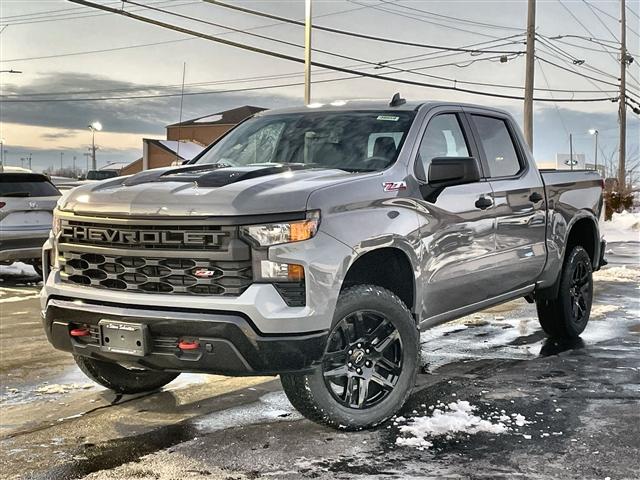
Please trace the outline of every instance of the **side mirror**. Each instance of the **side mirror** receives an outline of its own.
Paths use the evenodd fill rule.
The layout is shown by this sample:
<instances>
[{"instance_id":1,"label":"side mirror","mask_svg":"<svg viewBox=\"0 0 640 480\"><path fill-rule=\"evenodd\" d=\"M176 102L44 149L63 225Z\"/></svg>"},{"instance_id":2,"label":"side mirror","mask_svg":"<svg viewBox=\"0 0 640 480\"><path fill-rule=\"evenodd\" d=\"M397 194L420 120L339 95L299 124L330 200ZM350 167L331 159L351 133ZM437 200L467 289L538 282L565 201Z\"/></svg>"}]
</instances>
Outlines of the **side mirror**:
<instances>
[{"instance_id":1,"label":"side mirror","mask_svg":"<svg viewBox=\"0 0 640 480\"><path fill-rule=\"evenodd\" d=\"M480 180L480 171L478 163L476 159L472 157L435 157L430 163L428 175L428 182L431 187L442 188L449 186L459 185L477 182Z\"/></svg>"}]
</instances>

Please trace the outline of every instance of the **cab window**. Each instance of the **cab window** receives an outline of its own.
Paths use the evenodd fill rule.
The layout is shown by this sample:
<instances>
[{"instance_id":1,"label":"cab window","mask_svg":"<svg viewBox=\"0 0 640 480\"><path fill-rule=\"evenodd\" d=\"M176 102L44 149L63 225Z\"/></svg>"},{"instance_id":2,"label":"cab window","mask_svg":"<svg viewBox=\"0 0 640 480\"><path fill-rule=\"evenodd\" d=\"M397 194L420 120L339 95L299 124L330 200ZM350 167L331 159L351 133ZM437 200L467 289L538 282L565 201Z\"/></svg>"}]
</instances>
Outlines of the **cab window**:
<instances>
[{"instance_id":1,"label":"cab window","mask_svg":"<svg viewBox=\"0 0 640 480\"><path fill-rule=\"evenodd\" d=\"M417 168L419 176L426 179L432 159L440 157L471 157L470 152L457 115L452 113L438 115L431 119L425 131L419 147L417 162L418 162Z\"/></svg>"},{"instance_id":2,"label":"cab window","mask_svg":"<svg viewBox=\"0 0 640 480\"><path fill-rule=\"evenodd\" d=\"M520 171L522 167L518 157L517 152L507 125L503 119L480 115L471 115L477 130L481 146L484 151L489 170L489 176L493 178L500 177L504 177L517 175Z\"/></svg>"}]
</instances>

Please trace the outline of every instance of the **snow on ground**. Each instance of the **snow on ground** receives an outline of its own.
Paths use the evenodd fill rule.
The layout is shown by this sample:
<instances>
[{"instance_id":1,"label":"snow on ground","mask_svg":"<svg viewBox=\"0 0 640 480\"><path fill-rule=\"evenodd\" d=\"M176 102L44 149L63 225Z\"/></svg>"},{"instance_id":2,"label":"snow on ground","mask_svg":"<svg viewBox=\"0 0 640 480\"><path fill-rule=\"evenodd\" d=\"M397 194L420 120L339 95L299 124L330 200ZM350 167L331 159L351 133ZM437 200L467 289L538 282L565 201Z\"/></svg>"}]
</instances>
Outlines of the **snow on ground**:
<instances>
[{"instance_id":1,"label":"snow on ground","mask_svg":"<svg viewBox=\"0 0 640 480\"><path fill-rule=\"evenodd\" d=\"M633 241L640 242L640 212L633 213L625 211L621 213L614 213L611 221L600 222L600 226L601 232L604 236L607 242L624 242Z\"/></svg>"},{"instance_id":2,"label":"snow on ground","mask_svg":"<svg viewBox=\"0 0 640 480\"><path fill-rule=\"evenodd\" d=\"M399 430L402 434L396 440L396 445L416 448L422 450L433 446L432 439L439 437L451 438L457 434L474 434L482 432L497 434L505 433L514 428L522 427L529 423L523 415L515 413L507 415L505 411L495 411L487 418L482 418L476 414L477 407L466 401L459 400L447 405L441 403L436 406L432 406L425 410L425 416L417 416L407 420L403 417L397 417L393 422L400 425ZM427 410L432 410L431 416L426 415Z\"/></svg>"},{"instance_id":3,"label":"snow on ground","mask_svg":"<svg viewBox=\"0 0 640 480\"><path fill-rule=\"evenodd\" d=\"M234 408L206 416L197 421L196 426L200 429L208 432L241 426L257 424L278 421L291 421L303 419L302 417L292 406L283 392L271 392L260 397L259 401L251 404Z\"/></svg>"},{"instance_id":4,"label":"snow on ground","mask_svg":"<svg viewBox=\"0 0 640 480\"><path fill-rule=\"evenodd\" d=\"M37 276L37 274L32 266L21 262L15 262L10 265L0 265L0 276L26 276L30 277L33 276Z\"/></svg>"},{"instance_id":5,"label":"snow on ground","mask_svg":"<svg viewBox=\"0 0 640 480\"><path fill-rule=\"evenodd\" d=\"M631 268L624 266L615 266L617 267L604 268L594 273L593 276L595 282L600 281L627 282L636 282L640 281L640 269L631 267Z\"/></svg>"}]
</instances>

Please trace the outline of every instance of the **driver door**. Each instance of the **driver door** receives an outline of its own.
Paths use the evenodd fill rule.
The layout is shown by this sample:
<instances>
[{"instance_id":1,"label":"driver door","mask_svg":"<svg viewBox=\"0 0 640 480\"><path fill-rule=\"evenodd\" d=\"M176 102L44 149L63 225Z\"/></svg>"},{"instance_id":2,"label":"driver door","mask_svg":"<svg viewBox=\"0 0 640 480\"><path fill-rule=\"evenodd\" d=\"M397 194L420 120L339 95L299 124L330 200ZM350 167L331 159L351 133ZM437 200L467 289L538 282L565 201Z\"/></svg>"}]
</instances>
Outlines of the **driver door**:
<instances>
[{"instance_id":1,"label":"driver door","mask_svg":"<svg viewBox=\"0 0 640 480\"><path fill-rule=\"evenodd\" d=\"M493 193L490 183L482 179L469 184L449 186L433 191L428 182L429 165L434 158L449 157L472 157L479 159L478 152L461 109L448 109L439 111L427 118L425 127L415 160L415 173L420 183L421 198L414 199L422 206L417 211L419 218L421 246L421 289L424 305L424 326L440 323L456 311L489 298L491 291L489 287L495 250L495 219L493 203ZM481 176L484 177L478 160Z\"/></svg>"}]
</instances>

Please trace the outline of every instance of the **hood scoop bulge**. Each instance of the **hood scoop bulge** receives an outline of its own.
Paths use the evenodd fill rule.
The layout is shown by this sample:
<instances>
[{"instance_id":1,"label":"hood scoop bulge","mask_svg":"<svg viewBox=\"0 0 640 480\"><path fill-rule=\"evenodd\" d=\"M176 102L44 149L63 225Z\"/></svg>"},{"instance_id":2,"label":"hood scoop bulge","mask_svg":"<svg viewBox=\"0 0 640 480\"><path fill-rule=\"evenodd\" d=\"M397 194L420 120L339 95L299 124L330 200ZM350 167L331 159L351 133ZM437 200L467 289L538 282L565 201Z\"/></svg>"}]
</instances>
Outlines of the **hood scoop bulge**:
<instances>
[{"instance_id":1,"label":"hood scoop bulge","mask_svg":"<svg viewBox=\"0 0 640 480\"><path fill-rule=\"evenodd\" d=\"M157 171L153 170L142 172L126 179L121 185L130 186L156 182L193 182L199 187L221 187L241 181L298 170L311 168L301 164L284 165L279 163L271 166L259 166L233 167L222 165L211 164L209 165L194 165Z\"/></svg>"}]
</instances>

